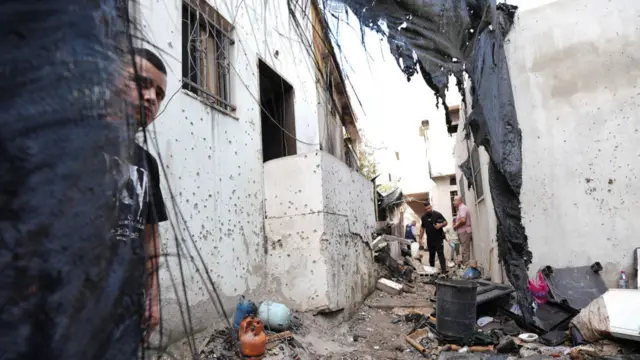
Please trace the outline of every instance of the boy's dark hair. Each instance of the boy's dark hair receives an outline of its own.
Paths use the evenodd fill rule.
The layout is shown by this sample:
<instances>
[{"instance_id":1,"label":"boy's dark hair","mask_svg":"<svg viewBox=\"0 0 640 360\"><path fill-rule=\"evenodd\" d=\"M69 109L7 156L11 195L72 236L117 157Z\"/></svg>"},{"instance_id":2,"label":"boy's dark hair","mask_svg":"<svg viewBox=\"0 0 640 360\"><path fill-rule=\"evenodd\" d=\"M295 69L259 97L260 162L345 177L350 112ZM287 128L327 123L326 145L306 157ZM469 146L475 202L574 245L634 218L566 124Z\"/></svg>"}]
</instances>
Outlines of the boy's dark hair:
<instances>
[{"instance_id":1,"label":"boy's dark hair","mask_svg":"<svg viewBox=\"0 0 640 360\"><path fill-rule=\"evenodd\" d=\"M167 75L167 71L165 66L161 58L152 51L148 49L144 48L134 48L134 54L146 60L159 70L159 71L165 75Z\"/></svg>"}]
</instances>

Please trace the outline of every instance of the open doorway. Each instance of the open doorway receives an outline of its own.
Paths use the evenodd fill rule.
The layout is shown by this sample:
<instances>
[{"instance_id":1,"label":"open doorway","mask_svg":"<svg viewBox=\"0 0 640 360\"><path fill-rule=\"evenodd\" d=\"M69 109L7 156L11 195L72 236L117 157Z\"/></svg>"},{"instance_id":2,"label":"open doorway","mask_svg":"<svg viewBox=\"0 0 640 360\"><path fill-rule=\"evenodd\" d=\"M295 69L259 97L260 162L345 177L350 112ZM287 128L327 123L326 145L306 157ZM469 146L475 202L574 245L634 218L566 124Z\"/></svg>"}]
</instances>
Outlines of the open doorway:
<instances>
[{"instance_id":1,"label":"open doorway","mask_svg":"<svg viewBox=\"0 0 640 360\"><path fill-rule=\"evenodd\" d=\"M263 156L263 161L266 162L273 159L296 154L294 103L293 104L294 94L293 87L265 63L259 59L259 74L261 113Z\"/></svg>"}]
</instances>

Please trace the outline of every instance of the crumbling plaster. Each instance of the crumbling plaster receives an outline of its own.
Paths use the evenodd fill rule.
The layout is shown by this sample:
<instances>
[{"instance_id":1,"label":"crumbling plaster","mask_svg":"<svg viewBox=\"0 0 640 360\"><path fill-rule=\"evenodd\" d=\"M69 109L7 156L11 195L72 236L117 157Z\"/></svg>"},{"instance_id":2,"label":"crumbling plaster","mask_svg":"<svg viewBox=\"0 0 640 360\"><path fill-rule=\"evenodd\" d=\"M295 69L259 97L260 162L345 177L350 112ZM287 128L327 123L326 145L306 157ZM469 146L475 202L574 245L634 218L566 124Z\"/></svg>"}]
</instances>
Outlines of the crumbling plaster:
<instances>
[{"instance_id":1,"label":"crumbling plaster","mask_svg":"<svg viewBox=\"0 0 640 360\"><path fill-rule=\"evenodd\" d=\"M640 231L640 223L636 220L640 202L640 188L638 166L640 154L635 145L640 142L640 126L636 119L640 102L638 91L640 84L640 31L637 25L640 14L640 3L632 0L614 0L606 2L594 0L562 0L519 14L506 46L518 120L522 130L523 182L521 197L523 219L533 257L531 275L542 265L563 266L588 265L597 260L603 264L605 281L612 287L621 268L632 274L632 250L639 245L636 234Z\"/></svg>"},{"instance_id":2,"label":"crumbling plaster","mask_svg":"<svg viewBox=\"0 0 640 360\"><path fill-rule=\"evenodd\" d=\"M263 169L258 74L258 59L262 59L293 86L295 94L296 137L301 140L297 145L298 154L318 150L317 96L313 60L301 41L292 40L286 1L269 2L234 0L210 3L235 26L232 35L235 41L230 50L231 100L238 107L233 116L225 115L181 89L181 5L181 0L164 0L160 2L142 0L140 16L143 34L157 49L168 68L167 94L159 117L150 128L151 150L162 164L161 185L171 221L160 226L163 251L169 255L161 264L161 289L164 336L168 341L184 336L182 317L177 304L187 306L182 291L186 289L193 326L196 332L221 321L198 273L204 274L206 266L221 296L228 315L231 315L239 294L250 295L260 290L266 279L266 259L264 249ZM181 281L176 242L183 250L181 256L185 279ZM310 40L312 33L310 23L302 23ZM204 261L200 261L195 252L196 248L200 250ZM189 239L189 232L193 236L194 244ZM310 18L308 13L299 18Z\"/></svg>"},{"instance_id":3,"label":"crumbling plaster","mask_svg":"<svg viewBox=\"0 0 640 360\"><path fill-rule=\"evenodd\" d=\"M295 309L307 311L353 311L375 287L376 276L372 253L368 246L375 226L375 215L372 184L364 177L328 153L320 151L313 153L296 155L270 161L265 164L265 193L266 205L267 269L269 276L266 286L272 296ZM282 177L283 172L289 175Z\"/></svg>"}]
</instances>

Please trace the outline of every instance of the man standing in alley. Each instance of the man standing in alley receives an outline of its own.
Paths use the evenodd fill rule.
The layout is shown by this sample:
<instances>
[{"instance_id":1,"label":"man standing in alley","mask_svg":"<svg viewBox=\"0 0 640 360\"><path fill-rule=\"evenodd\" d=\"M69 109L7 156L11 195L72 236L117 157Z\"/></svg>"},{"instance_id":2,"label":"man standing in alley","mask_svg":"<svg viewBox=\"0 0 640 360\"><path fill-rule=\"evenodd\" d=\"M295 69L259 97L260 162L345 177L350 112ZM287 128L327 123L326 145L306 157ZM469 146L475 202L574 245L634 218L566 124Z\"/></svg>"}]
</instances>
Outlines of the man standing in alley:
<instances>
[{"instance_id":1,"label":"man standing in alley","mask_svg":"<svg viewBox=\"0 0 640 360\"><path fill-rule=\"evenodd\" d=\"M146 255L145 263L147 275L146 284L141 284L141 279L128 279L121 292L133 294L143 289L145 296L145 311L143 324L148 336L159 323L159 303L158 264L160 252L158 229L158 224L168 219L160 187L160 173L157 161L143 146L133 142L131 155L124 157L116 153L106 155L108 168L113 176L116 195L116 222L111 230L111 238L125 248L132 248L135 257L142 253ZM147 49L134 48L136 69L131 66L127 68L120 84L122 95L134 116L136 129L144 131L156 118L160 105L165 98L167 82L167 70L159 56ZM120 249L123 258L128 255L124 250Z\"/></svg>"},{"instance_id":2,"label":"man standing in alley","mask_svg":"<svg viewBox=\"0 0 640 360\"><path fill-rule=\"evenodd\" d=\"M456 196L454 199L454 205L457 209L457 215L453 225L454 228L457 232L461 248L461 252L463 264L467 264L471 258L472 230L470 214L467 207L462 201L461 196Z\"/></svg>"},{"instance_id":3,"label":"man standing in alley","mask_svg":"<svg viewBox=\"0 0 640 360\"><path fill-rule=\"evenodd\" d=\"M411 223L406 225L405 232L405 239L409 240L414 243L417 239L417 226L416 228L417 222L418 221L414 220Z\"/></svg>"},{"instance_id":4,"label":"man standing in alley","mask_svg":"<svg viewBox=\"0 0 640 360\"><path fill-rule=\"evenodd\" d=\"M443 229L448 223L441 213L434 211L429 201L424 203L425 213L422 217L421 222L420 239L422 239L425 233L427 237L426 242L429 254L429 263L433 268L435 265L435 256L437 255L443 273L447 273L447 267L445 258L443 241L445 237Z\"/></svg>"}]
</instances>

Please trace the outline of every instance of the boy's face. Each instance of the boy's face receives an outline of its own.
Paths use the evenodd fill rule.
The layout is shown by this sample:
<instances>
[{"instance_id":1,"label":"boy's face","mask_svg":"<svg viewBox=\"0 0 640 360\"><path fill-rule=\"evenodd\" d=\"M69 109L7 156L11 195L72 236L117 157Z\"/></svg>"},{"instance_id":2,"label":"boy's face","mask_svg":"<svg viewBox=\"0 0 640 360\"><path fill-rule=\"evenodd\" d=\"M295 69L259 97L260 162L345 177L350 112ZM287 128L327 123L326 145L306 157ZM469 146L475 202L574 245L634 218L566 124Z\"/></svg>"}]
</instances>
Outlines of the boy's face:
<instances>
[{"instance_id":1,"label":"boy's face","mask_svg":"<svg viewBox=\"0 0 640 360\"><path fill-rule=\"evenodd\" d=\"M157 115L161 104L166 95L167 80L165 75L145 59L136 55L136 64L138 68L137 77L132 67L128 68L125 74L126 79L125 83L124 94L127 98L128 102L135 107L134 112L136 121L138 127L145 127L151 123ZM140 104L137 84L140 84L142 95L142 104Z\"/></svg>"}]
</instances>

